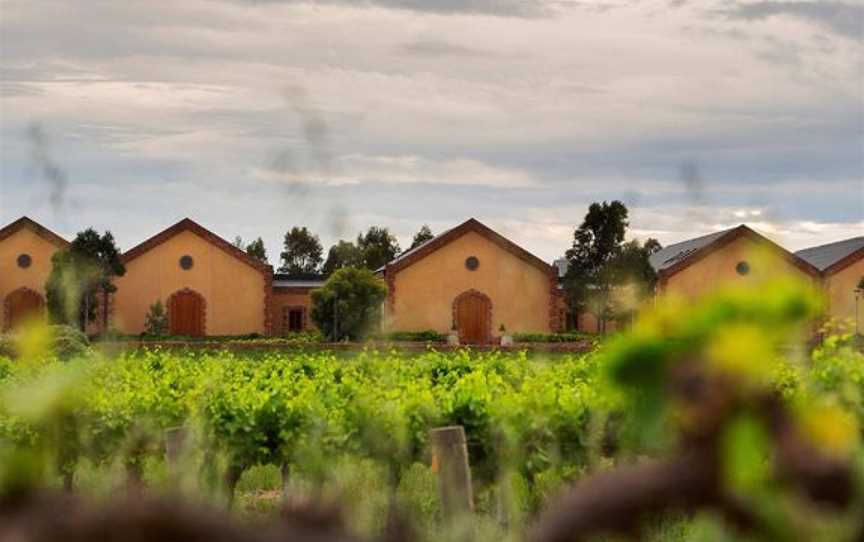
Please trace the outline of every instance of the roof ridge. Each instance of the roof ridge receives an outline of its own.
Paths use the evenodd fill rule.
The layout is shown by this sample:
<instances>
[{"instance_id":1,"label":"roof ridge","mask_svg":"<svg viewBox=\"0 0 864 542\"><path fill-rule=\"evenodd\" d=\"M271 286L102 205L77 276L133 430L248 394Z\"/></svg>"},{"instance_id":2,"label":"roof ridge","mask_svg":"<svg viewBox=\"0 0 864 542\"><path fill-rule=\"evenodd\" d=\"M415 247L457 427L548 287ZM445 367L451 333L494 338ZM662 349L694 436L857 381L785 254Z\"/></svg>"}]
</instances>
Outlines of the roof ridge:
<instances>
[{"instance_id":1,"label":"roof ridge","mask_svg":"<svg viewBox=\"0 0 864 542\"><path fill-rule=\"evenodd\" d=\"M38 236L51 243L64 248L71 243L58 234L27 216L24 215L8 224L0 229L0 241L6 238L25 227L29 227Z\"/></svg>"},{"instance_id":2,"label":"roof ridge","mask_svg":"<svg viewBox=\"0 0 864 542\"><path fill-rule=\"evenodd\" d=\"M263 273L269 273L272 277L272 266L256 259L218 235L188 217L186 217L155 234L123 253L121 257L124 263L128 262L158 246L184 231L190 231L212 244L257 270Z\"/></svg>"}]
</instances>

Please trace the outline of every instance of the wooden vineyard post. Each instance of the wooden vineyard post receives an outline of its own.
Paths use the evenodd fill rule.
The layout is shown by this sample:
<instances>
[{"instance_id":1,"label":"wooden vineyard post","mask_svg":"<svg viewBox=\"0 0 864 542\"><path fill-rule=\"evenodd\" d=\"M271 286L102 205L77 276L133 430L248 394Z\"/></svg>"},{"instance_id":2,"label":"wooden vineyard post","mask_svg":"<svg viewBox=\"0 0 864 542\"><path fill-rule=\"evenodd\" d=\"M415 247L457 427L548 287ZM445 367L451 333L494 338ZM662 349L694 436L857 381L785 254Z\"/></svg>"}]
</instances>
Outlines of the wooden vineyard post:
<instances>
[{"instance_id":1,"label":"wooden vineyard post","mask_svg":"<svg viewBox=\"0 0 864 542\"><path fill-rule=\"evenodd\" d=\"M470 469L469 465L465 432L463 426L449 426L430 430L430 440L432 447L432 470L437 474L440 499L444 517L449 520L464 514L473 512L473 494Z\"/></svg>"},{"instance_id":2,"label":"wooden vineyard post","mask_svg":"<svg viewBox=\"0 0 864 542\"><path fill-rule=\"evenodd\" d=\"M187 430L183 427L173 427L164 430L165 449L165 458L171 482L175 484L179 481L180 475L180 461L187 436Z\"/></svg>"}]
</instances>

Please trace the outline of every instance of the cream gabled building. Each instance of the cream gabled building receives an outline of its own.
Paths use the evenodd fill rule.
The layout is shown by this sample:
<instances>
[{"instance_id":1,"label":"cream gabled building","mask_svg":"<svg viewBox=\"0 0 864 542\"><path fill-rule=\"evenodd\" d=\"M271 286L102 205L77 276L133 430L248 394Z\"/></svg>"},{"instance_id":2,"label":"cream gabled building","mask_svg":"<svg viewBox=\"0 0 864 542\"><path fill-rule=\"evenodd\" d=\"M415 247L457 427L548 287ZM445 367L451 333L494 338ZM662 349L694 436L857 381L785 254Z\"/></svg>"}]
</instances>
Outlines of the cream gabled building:
<instances>
[{"instance_id":1,"label":"cream gabled building","mask_svg":"<svg viewBox=\"0 0 864 542\"><path fill-rule=\"evenodd\" d=\"M381 270L388 287L384 325L385 331L412 331L433 330L444 334L456 328L462 342L471 344L495 342L503 325L507 333L531 332L548 333L560 330L563 304L558 285L558 269L520 247L473 218L398 256Z\"/></svg>"},{"instance_id":2,"label":"cream gabled building","mask_svg":"<svg viewBox=\"0 0 864 542\"><path fill-rule=\"evenodd\" d=\"M52 269L51 259L55 252L64 249L69 245L68 241L27 217L23 217L0 229L0 299L2 306L0 313L0 331L7 331L17 324L32 317L43 317L45 312L45 283Z\"/></svg>"},{"instance_id":3,"label":"cream gabled building","mask_svg":"<svg viewBox=\"0 0 864 542\"><path fill-rule=\"evenodd\" d=\"M820 270L828 305L827 313L828 317L851 322L855 325L858 333L864 333L864 291L859 290L864 278L864 236L797 251L796 255Z\"/></svg>"},{"instance_id":4,"label":"cream gabled building","mask_svg":"<svg viewBox=\"0 0 864 542\"><path fill-rule=\"evenodd\" d=\"M115 280L117 290L113 298L112 323L114 328L123 334L139 334L145 331L145 320L149 307L158 300L166 307L171 334L192 336L221 335L271 334L272 267L253 258L227 241L187 218L166 229L124 253L122 257L126 270L125 275Z\"/></svg>"},{"instance_id":5,"label":"cream gabled building","mask_svg":"<svg viewBox=\"0 0 864 542\"><path fill-rule=\"evenodd\" d=\"M122 254L127 274L116 279L117 291L109 301L110 327L125 334L142 334L149 306L158 300L166 306L172 335L277 335L310 329L311 292L325 283L321 276L296 277L274 274L271 266L255 259L188 217ZM384 331L435 331L446 334L455 327L464 343L487 343L497 341L503 325L507 333L554 333L566 328L567 311L561 286L562 270L543 261L476 220L471 219L396 257L379 271L387 286ZM791 253L748 227L743 225L667 246L650 257L659 277L658 292L695 298L728 283L740 283L780 274L800 277L827 292L829 316L853 321L859 314L858 331L864 333L864 293L855 291L864 277L864 236ZM0 332L27 318L45 314L45 283L50 273L52 255L70 246L66 240L25 216L0 230ZM570 324L583 331L596 331L596 322L590 314L582 314Z\"/></svg>"},{"instance_id":6,"label":"cream gabled building","mask_svg":"<svg viewBox=\"0 0 864 542\"><path fill-rule=\"evenodd\" d=\"M657 294L671 293L688 298L696 298L723 285L763 280L769 277L784 275L798 277L818 287L822 275L816 267L745 225L739 226L666 246L651 256L650 261L658 275Z\"/></svg>"}]
</instances>

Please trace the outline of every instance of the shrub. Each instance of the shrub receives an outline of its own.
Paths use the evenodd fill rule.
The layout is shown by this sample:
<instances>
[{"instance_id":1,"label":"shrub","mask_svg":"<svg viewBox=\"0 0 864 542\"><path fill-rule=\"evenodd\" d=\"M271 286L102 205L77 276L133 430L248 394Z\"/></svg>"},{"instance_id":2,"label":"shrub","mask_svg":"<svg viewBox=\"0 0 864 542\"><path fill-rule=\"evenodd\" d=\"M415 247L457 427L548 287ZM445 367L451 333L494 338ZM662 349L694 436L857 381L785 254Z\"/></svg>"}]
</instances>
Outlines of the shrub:
<instances>
[{"instance_id":1,"label":"shrub","mask_svg":"<svg viewBox=\"0 0 864 542\"><path fill-rule=\"evenodd\" d=\"M378 327L381 317L381 310L387 291L386 286L370 270L348 267L340 269L333 273L322 288L312 292L312 304L311 315L312 319L325 336L334 341L346 339L360 340Z\"/></svg>"},{"instance_id":2,"label":"shrub","mask_svg":"<svg viewBox=\"0 0 864 542\"><path fill-rule=\"evenodd\" d=\"M424 330L422 331L401 331L388 333L381 337L385 340L393 341L416 342L443 342L446 340L446 336L433 330Z\"/></svg>"},{"instance_id":3,"label":"shrub","mask_svg":"<svg viewBox=\"0 0 864 542\"><path fill-rule=\"evenodd\" d=\"M55 325L51 327L53 349L57 356L62 359L67 359L84 355L90 351L90 342L86 335L75 327L63 325Z\"/></svg>"},{"instance_id":4,"label":"shrub","mask_svg":"<svg viewBox=\"0 0 864 542\"><path fill-rule=\"evenodd\" d=\"M570 332L566 333L555 333L551 334L539 333L513 333L514 342L533 343L550 343L573 342L588 340L593 340L594 336L579 332Z\"/></svg>"},{"instance_id":5,"label":"shrub","mask_svg":"<svg viewBox=\"0 0 864 542\"><path fill-rule=\"evenodd\" d=\"M145 325L146 333L147 335L160 337L166 335L168 331L168 317L165 311L161 300L158 300L150 306L146 316Z\"/></svg>"},{"instance_id":6,"label":"shrub","mask_svg":"<svg viewBox=\"0 0 864 542\"><path fill-rule=\"evenodd\" d=\"M60 359L65 360L84 355L90 353L90 341L84 333L75 327L64 325L52 325L50 326L34 326L5 335L0 336L0 357L35 359L53 355Z\"/></svg>"}]
</instances>

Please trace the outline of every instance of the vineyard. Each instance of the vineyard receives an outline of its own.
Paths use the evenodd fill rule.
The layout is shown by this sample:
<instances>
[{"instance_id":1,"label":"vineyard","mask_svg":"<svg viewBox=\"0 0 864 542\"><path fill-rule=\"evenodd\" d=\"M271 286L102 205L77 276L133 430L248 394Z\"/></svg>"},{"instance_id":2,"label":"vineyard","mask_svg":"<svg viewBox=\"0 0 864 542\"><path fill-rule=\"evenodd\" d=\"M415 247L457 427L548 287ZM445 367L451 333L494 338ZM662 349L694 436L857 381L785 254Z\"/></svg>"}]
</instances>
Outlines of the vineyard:
<instances>
[{"instance_id":1,"label":"vineyard","mask_svg":"<svg viewBox=\"0 0 864 542\"><path fill-rule=\"evenodd\" d=\"M224 508L232 499L236 515L266 516L285 494L338 499L346 507L353 532L376 537L385 527L391 503L396 501L424 539L440 539L443 519L436 488L437 465L430 452L429 433L432 428L455 425L464 427L474 490L474 511L468 539L521 539L547 506L574 481L686 449L688 440L702 447L715 412L683 403L669 387L671 370L693 355L705 356L708 382L722 382L741 408L715 429L720 436L723 493L733 491L748 504L767 539L812 540L853 540L860 516L860 427L864 417L864 357L854 348L851 337L836 334L811 353L774 349L781 336L791 332L814 308L797 293L781 289L758 300L732 295L695 308L664 306L625 336L611 340L591 355L536 355L494 352L409 353L369 350L356 353L316 351L233 353L227 351L142 349L111 357L89 354L63 359L41 349L39 333L33 331L25 356L0 359L0 455L0 486L5 493L24 487L47 486L103 497L118 491L174 491ZM815 459L822 455L850 467L849 496L836 485L808 501L772 474L772 457L782 457L787 442L780 438L773 453L770 430L760 425L758 416L764 388L781 398ZM739 534L711 510L709 498L703 508L645 518L643 537L650 540L737 540ZM798 470L805 487L811 480ZM837 505L827 510L822 500Z\"/></svg>"}]
</instances>

